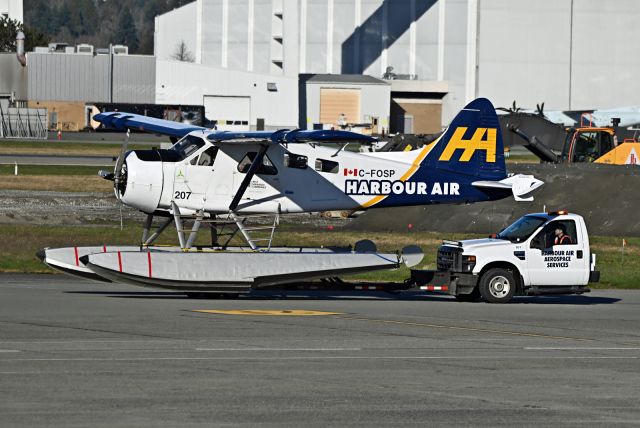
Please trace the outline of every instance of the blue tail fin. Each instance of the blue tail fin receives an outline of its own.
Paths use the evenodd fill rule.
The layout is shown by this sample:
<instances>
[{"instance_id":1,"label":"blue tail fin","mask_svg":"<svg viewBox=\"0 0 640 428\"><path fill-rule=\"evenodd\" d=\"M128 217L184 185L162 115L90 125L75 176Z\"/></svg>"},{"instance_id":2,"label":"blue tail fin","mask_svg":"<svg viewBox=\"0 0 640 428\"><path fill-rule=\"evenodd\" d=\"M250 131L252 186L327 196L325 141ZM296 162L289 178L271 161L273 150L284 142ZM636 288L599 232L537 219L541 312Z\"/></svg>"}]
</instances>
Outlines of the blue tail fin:
<instances>
[{"instance_id":1,"label":"blue tail fin","mask_svg":"<svg viewBox=\"0 0 640 428\"><path fill-rule=\"evenodd\" d=\"M470 176L485 180L499 180L506 177L503 142L498 118L492 103L484 98L478 98L467 105L453 120L448 128L422 162L429 170L434 168Z\"/></svg>"}]
</instances>

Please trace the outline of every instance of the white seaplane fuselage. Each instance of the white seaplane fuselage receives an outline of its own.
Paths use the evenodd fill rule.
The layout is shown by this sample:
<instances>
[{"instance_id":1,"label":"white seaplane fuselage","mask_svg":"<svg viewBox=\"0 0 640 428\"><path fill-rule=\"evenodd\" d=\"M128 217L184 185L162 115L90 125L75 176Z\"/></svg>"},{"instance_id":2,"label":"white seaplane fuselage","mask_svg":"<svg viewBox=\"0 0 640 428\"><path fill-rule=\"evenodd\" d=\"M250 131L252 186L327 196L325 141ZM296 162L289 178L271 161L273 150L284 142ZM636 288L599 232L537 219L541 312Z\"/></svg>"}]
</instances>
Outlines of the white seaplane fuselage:
<instances>
[{"instance_id":1,"label":"white seaplane fuselage","mask_svg":"<svg viewBox=\"0 0 640 428\"><path fill-rule=\"evenodd\" d=\"M390 195L406 195L432 197L442 196L448 200L460 195L460 183L409 181L433 145L407 152L367 153L356 153L315 144L272 144L266 153L263 165L252 178L236 210L240 213L296 213L335 210L355 210L369 208L381 202ZM182 213L201 211L212 214L229 212L230 203L244 179L251 160L246 154L254 155L262 149L259 144L226 144L221 148L206 139L207 132L194 131L178 143L186 145L187 138L196 145L183 160L175 162L140 160L135 151L128 153L126 159L128 172L126 190L120 197L123 203L148 213L160 210L171 210L173 202L179 207Z\"/></svg>"}]
</instances>

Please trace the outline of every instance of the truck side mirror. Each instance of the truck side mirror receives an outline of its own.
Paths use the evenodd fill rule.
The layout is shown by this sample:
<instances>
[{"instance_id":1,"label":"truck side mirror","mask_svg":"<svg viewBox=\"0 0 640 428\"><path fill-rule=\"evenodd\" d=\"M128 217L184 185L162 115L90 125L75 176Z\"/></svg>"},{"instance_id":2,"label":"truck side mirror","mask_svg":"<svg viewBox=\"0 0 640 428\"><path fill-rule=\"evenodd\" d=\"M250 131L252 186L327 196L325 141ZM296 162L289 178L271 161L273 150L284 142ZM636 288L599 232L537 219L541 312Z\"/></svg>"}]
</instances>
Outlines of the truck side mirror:
<instances>
[{"instance_id":1,"label":"truck side mirror","mask_svg":"<svg viewBox=\"0 0 640 428\"><path fill-rule=\"evenodd\" d=\"M543 250L543 244L540 238L535 238L531 241L530 246L530 248L533 249L538 249Z\"/></svg>"}]
</instances>

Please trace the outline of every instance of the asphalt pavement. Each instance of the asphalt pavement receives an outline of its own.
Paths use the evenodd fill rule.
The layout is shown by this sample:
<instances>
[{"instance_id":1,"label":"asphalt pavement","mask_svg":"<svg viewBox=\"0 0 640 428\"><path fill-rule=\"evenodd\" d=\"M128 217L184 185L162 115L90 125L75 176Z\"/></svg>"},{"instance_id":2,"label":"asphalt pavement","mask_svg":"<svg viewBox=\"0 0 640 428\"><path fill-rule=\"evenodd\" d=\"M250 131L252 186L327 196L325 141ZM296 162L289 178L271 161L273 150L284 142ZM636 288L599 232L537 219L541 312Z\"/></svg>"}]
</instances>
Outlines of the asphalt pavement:
<instances>
[{"instance_id":1,"label":"asphalt pavement","mask_svg":"<svg viewBox=\"0 0 640 428\"><path fill-rule=\"evenodd\" d=\"M103 166L115 164L115 158L112 156L107 156L57 155L20 154L5 154L0 156L0 164L11 164L18 163L18 165L53 165L96 166Z\"/></svg>"},{"instance_id":2,"label":"asphalt pavement","mask_svg":"<svg viewBox=\"0 0 640 428\"><path fill-rule=\"evenodd\" d=\"M511 304L460 303L448 296L316 293L312 295L268 293L228 300L191 300L178 293L82 281L59 275L0 275L0 427L77 426L139 427L192 426L460 426L623 425L640 424L640 292L603 290L586 295L518 298Z\"/></svg>"}]
</instances>

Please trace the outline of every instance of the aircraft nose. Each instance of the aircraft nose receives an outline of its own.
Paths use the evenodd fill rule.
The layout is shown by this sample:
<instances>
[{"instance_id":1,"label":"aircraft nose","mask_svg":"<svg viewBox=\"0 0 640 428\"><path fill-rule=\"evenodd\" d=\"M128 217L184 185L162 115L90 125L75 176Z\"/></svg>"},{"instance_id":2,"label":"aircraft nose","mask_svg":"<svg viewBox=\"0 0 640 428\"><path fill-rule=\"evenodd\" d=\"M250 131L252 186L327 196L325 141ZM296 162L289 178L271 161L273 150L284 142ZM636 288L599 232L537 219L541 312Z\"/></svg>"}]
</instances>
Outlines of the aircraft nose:
<instances>
[{"instance_id":1,"label":"aircraft nose","mask_svg":"<svg viewBox=\"0 0 640 428\"><path fill-rule=\"evenodd\" d=\"M120 179L116 188L116 192L119 192L119 197L120 201L127 205L146 212L152 212L156 210L160 201L161 194L163 186L163 171L162 162L160 158L150 150L140 150L127 153L126 160L122 162L122 168L119 173Z\"/></svg>"}]
</instances>

